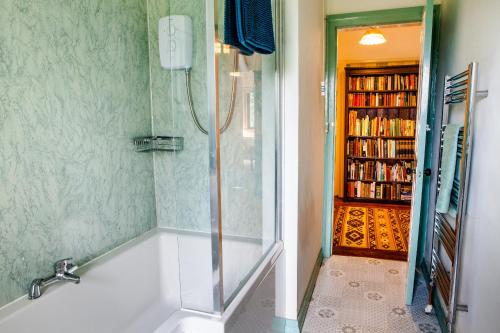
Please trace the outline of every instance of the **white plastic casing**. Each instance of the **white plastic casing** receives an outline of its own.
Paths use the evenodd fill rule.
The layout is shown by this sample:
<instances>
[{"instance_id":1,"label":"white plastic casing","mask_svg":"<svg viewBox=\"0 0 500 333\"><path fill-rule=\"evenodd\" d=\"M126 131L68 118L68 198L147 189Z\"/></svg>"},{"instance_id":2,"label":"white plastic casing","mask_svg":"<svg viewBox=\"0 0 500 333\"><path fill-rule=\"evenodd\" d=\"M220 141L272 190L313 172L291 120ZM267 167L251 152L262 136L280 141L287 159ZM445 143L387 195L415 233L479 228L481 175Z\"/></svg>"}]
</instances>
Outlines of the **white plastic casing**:
<instances>
[{"instance_id":1,"label":"white plastic casing","mask_svg":"<svg viewBox=\"0 0 500 333\"><path fill-rule=\"evenodd\" d=\"M189 16L181 15L165 16L159 20L159 49L161 66L166 69L172 70L185 69L190 69L192 66L192 53L193 45L192 22L191 18Z\"/></svg>"}]
</instances>

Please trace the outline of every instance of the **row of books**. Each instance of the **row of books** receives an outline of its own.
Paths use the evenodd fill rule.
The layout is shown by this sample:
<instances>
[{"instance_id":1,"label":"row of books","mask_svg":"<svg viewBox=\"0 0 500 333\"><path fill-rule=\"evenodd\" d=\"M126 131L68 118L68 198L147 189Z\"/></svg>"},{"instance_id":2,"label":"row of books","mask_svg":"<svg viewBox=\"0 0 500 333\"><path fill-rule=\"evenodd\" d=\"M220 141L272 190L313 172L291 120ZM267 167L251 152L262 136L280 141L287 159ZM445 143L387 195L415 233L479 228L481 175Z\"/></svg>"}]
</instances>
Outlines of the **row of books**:
<instances>
[{"instance_id":1,"label":"row of books","mask_svg":"<svg viewBox=\"0 0 500 333\"><path fill-rule=\"evenodd\" d=\"M404 136L415 137L416 109L370 109L368 110L350 110L348 116L348 135L365 136L384 136L388 137L393 136Z\"/></svg>"},{"instance_id":2,"label":"row of books","mask_svg":"<svg viewBox=\"0 0 500 333\"><path fill-rule=\"evenodd\" d=\"M348 159L347 168L348 179L351 180L376 181L410 182L412 182L412 176L411 172L414 168L414 161L399 161L395 163L390 163L378 161L368 161L362 162L358 160Z\"/></svg>"},{"instance_id":3,"label":"row of books","mask_svg":"<svg viewBox=\"0 0 500 333\"><path fill-rule=\"evenodd\" d=\"M347 153L348 157L358 157L381 158L414 158L415 142L414 140L394 140L381 138L371 139L349 138L347 142Z\"/></svg>"},{"instance_id":4,"label":"row of books","mask_svg":"<svg viewBox=\"0 0 500 333\"><path fill-rule=\"evenodd\" d=\"M349 77L348 82L348 89L352 90L416 90L418 87L418 75L414 74L395 74L393 75L371 76L359 76Z\"/></svg>"},{"instance_id":5,"label":"row of books","mask_svg":"<svg viewBox=\"0 0 500 333\"><path fill-rule=\"evenodd\" d=\"M417 96L416 92L401 92L397 93L348 93L348 105L351 107L361 106L382 107L416 106L417 102Z\"/></svg>"},{"instance_id":6,"label":"row of books","mask_svg":"<svg viewBox=\"0 0 500 333\"><path fill-rule=\"evenodd\" d=\"M355 198L377 199L410 201L412 198L412 188L410 185L396 184L382 184L374 182L370 183L363 182L359 181L347 181L347 193L348 197Z\"/></svg>"}]
</instances>

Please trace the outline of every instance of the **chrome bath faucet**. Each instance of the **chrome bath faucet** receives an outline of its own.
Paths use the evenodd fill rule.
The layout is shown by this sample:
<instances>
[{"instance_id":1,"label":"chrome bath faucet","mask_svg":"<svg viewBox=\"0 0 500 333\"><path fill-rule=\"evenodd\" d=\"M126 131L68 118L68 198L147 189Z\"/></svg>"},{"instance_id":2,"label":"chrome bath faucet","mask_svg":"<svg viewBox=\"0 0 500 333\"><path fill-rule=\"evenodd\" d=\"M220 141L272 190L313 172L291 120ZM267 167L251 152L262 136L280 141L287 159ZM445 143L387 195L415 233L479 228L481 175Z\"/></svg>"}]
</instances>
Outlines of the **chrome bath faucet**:
<instances>
[{"instance_id":1,"label":"chrome bath faucet","mask_svg":"<svg viewBox=\"0 0 500 333\"><path fill-rule=\"evenodd\" d=\"M41 289L49 286L56 283L63 282L72 282L76 284L80 283L80 277L72 273L78 268L78 267L71 262L72 258L68 258L56 262L54 266L55 266L55 275L46 278L33 280L29 289L28 298L33 300L39 298L41 295Z\"/></svg>"}]
</instances>

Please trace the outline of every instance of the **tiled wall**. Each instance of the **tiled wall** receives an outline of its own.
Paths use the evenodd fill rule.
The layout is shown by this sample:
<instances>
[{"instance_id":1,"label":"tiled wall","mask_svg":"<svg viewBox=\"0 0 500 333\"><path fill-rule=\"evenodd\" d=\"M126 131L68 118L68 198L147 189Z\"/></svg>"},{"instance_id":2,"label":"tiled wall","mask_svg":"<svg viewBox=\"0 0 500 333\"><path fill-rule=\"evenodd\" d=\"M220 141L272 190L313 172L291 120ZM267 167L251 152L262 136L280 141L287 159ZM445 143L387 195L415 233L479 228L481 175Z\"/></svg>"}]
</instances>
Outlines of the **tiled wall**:
<instances>
[{"instance_id":1,"label":"tiled wall","mask_svg":"<svg viewBox=\"0 0 500 333\"><path fill-rule=\"evenodd\" d=\"M163 152L155 153L154 165L155 171L156 197L158 221L158 226L203 231L208 231L210 227L209 192L208 175L208 139L206 135L198 131L192 121L187 105L184 75L184 70L172 71L164 69L160 66L158 39L158 23L160 18L172 14L191 16L193 23L193 59L192 80L193 102L202 123L207 125L206 48L205 17L205 1L200 0L190 1L176 0L172 1L156 0L148 0L149 27L150 41L151 95L151 108L153 123L153 131L155 135L180 136L184 138L184 150L177 153Z\"/></svg>"},{"instance_id":2,"label":"tiled wall","mask_svg":"<svg viewBox=\"0 0 500 333\"><path fill-rule=\"evenodd\" d=\"M109 0L55 1L5 0L0 14L0 306L24 294L31 279L51 274L53 261L70 256L82 263L156 226L209 232L210 224L208 169L208 137L197 130L189 114L183 71L170 72L160 67L158 47L158 19L171 13L191 15L194 25L194 54L192 74L193 102L203 125L207 125L206 27L205 2L201 0ZM257 57L245 60L245 67L254 74L239 79L234 118L230 128L221 139L223 233L258 238L265 234L265 245L273 241L275 165L274 59ZM184 151L176 153L139 154L134 152L131 137L152 134L184 136ZM225 120L230 94L233 56L224 55L220 60L221 82L221 118ZM245 86L257 85L255 101L255 136L244 136Z\"/></svg>"},{"instance_id":3,"label":"tiled wall","mask_svg":"<svg viewBox=\"0 0 500 333\"><path fill-rule=\"evenodd\" d=\"M71 256L82 263L155 226L154 181L151 155L134 153L131 137L151 133L146 2L142 0L105 0L57 1L3 0L0 12L0 307L25 293L31 279L51 274L54 260Z\"/></svg>"}]
</instances>

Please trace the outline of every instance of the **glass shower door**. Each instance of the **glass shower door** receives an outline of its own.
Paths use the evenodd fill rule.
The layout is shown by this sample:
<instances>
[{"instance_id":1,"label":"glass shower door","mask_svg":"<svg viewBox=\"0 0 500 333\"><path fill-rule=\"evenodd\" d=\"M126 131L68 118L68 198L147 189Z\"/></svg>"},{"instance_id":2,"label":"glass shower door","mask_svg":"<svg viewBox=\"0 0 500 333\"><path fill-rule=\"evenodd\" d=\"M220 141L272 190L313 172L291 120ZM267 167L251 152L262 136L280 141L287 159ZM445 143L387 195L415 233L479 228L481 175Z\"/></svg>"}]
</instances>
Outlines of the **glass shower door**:
<instances>
[{"instance_id":1,"label":"glass shower door","mask_svg":"<svg viewBox=\"0 0 500 333\"><path fill-rule=\"evenodd\" d=\"M184 141L184 150L173 153L157 153L154 158L157 220L158 226L176 234L178 251L180 307L184 309L220 314L242 287L255 269L276 242L277 122L278 117L277 98L276 59L274 55L245 57L223 44L223 1L211 0L192 2L180 0L148 0L148 12L151 102L154 135L168 135L182 137ZM159 53L159 21L163 18L180 15L187 16L192 24L192 63L188 70L162 68ZM167 30L172 35L185 32L182 27ZM179 45L175 43L170 46L172 58Z\"/></svg>"},{"instance_id":2,"label":"glass shower door","mask_svg":"<svg viewBox=\"0 0 500 333\"><path fill-rule=\"evenodd\" d=\"M218 88L217 99L221 129L220 138L220 169L223 287L224 301L227 305L276 241L276 155L277 149L276 142L277 114L276 55L259 55L245 56L223 44L223 1L219 1L218 7L216 39L214 48Z\"/></svg>"},{"instance_id":3,"label":"glass shower door","mask_svg":"<svg viewBox=\"0 0 500 333\"><path fill-rule=\"evenodd\" d=\"M173 269L165 274L178 274L179 286L179 306L184 309L199 311L210 313L216 312L213 296L210 195L209 172L209 136L198 129L193 120L191 109L195 112L202 127L208 128L209 117L207 112L208 96L207 89L215 84L209 80L207 72L207 26L205 2L177 0L148 0L148 22L150 70L151 104L154 135L164 135L182 137L184 142L182 151L163 153L155 153L154 159L156 198L156 212L159 227L176 234L179 271ZM191 26L192 34L192 54L188 73L185 68L163 68L160 59L160 21L172 19L177 16L184 16ZM175 52L180 51L179 34L185 33L183 23L178 24L171 20L166 29L168 34L173 37L166 57L175 58ZM168 249L164 249L164 256L172 255Z\"/></svg>"}]
</instances>

